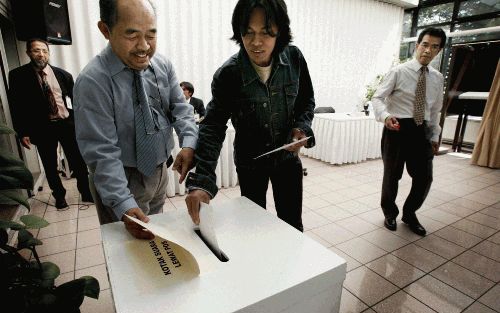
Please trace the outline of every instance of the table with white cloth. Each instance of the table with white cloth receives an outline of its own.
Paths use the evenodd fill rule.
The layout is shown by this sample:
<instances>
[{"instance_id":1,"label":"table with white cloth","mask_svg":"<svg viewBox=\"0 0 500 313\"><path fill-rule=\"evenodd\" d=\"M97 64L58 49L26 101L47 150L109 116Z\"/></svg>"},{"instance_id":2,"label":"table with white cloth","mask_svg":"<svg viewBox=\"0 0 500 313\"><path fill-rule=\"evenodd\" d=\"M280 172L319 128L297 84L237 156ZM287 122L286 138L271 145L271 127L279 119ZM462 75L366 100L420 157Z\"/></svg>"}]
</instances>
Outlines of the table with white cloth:
<instances>
[{"instance_id":1,"label":"table with white cloth","mask_svg":"<svg viewBox=\"0 0 500 313\"><path fill-rule=\"evenodd\" d=\"M237 177L233 154L234 147L233 146L235 131L232 126L228 126L225 139L223 143L216 170L217 184L218 188L227 187L225 188L237 186ZM168 170L168 175L167 196L172 197L177 194L184 195L186 191L185 182L179 185L179 173L172 171L172 166ZM180 149L177 135L174 135L175 145L172 154L174 160Z\"/></svg>"},{"instance_id":2,"label":"table with white cloth","mask_svg":"<svg viewBox=\"0 0 500 313\"><path fill-rule=\"evenodd\" d=\"M316 141L315 147L308 149L301 149L302 154L314 158L333 164L356 163L370 159L381 157L381 148L380 148L383 124L376 121L373 115L366 116L355 113L343 113L315 114L312 124L312 128L314 132Z\"/></svg>"}]
</instances>

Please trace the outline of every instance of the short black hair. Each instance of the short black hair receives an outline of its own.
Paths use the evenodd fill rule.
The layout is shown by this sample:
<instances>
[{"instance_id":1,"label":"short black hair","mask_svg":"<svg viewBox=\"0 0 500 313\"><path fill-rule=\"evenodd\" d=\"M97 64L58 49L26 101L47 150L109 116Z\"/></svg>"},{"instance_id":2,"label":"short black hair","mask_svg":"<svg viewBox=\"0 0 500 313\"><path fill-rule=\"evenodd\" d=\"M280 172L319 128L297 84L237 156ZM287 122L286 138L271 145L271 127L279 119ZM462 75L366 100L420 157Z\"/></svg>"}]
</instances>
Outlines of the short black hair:
<instances>
[{"instance_id":1,"label":"short black hair","mask_svg":"<svg viewBox=\"0 0 500 313\"><path fill-rule=\"evenodd\" d=\"M285 2L282 0L239 0L235 7L232 17L232 21L233 35L231 39L238 43L244 49L242 36L246 35L251 14L255 8L261 8L265 11L266 25L267 32L273 36L277 36L275 48L273 54L282 52L287 45L292 41L292 36L290 28L290 22ZM274 23L278 29L278 34L273 34L271 27Z\"/></svg>"},{"instance_id":2,"label":"short black hair","mask_svg":"<svg viewBox=\"0 0 500 313\"><path fill-rule=\"evenodd\" d=\"M192 96L194 93L194 86L189 82L185 82L185 81L180 83L180 87L183 88L187 89L191 94Z\"/></svg>"},{"instance_id":3,"label":"short black hair","mask_svg":"<svg viewBox=\"0 0 500 313\"><path fill-rule=\"evenodd\" d=\"M39 38L31 38L26 41L26 51L30 52L32 45L33 42L38 41L44 43L47 47L48 50L50 50L49 47L49 45L47 41Z\"/></svg>"},{"instance_id":4,"label":"short black hair","mask_svg":"<svg viewBox=\"0 0 500 313\"><path fill-rule=\"evenodd\" d=\"M424 36L427 35L434 37L437 37L441 39L440 46L440 48L443 48L446 42L446 35L444 31L440 28L430 27L428 27L421 32L418 37L417 43L420 44L423 39Z\"/></svg>"},{"instance_id":5,"label":"short black hair","mask_svg":"<svg viewBox=\"0 0 500 313\"><path fill-rule=\"evenodd\" d=\"M114 27L118 19L117 0L99 0L100 15L100 19L103 23L107 25L110 31L113 27ZM156 15L156 9L154 5L151 0L148 0L148 1L152 7Z\"/></svg>"}]
</instances>

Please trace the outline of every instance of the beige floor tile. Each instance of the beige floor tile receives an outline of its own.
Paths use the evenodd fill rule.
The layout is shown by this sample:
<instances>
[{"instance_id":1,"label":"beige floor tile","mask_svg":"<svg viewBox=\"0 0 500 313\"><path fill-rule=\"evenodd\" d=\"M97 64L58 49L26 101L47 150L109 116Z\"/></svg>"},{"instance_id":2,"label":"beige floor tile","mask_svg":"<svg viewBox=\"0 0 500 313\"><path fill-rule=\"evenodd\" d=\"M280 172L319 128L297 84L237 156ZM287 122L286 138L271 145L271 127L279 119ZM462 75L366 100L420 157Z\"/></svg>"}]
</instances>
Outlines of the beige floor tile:
<instances>
[{"instance_id":1,"label":"beige floor tile","mask_svg":"<svg viewBox=\"0 0 500 313\"><path fill-rule=\"evenodd\" d=\"M362 265L361 263L354 259L350 256L335 247L328 248L339 256L346 260L347 263L346 272L348 272Z\"/></svg>"},{"instance_id":2,"label":"beige floor tile","mask_svg":"<svg viewBox=\"0 0 500 313\"><path fill-rule=\"evenodd\" d=\"M425 272L429 272L436 268L447 261L440 256L433 253L418 246L414 244L411 244L392 252L392 254Z\"/></svg>"},{"instance_id":3,"label":"beige floor tile","mask_svg":"<svg viewBox=\"0 0 500 313\"><path fill-rule=\"evenodd\" d=\"M303 201L303 205L312 210L320 209L329 205L331 205L331 203L323 199L318 197L315 197L313 198L304 199Z\"/></svg>"},{"instance_id":4,"label":"beige floor tile","mask_svg":"<svg viewBox=\"0 0 500 313\"><path fill-rule=\"evenodd\" d=\"M487 207L489 208L482 209L480 212L480 213L500 219L500 209L493 207Z\"/></svg>"},{"instance_id":5,"label":"beige floor tile","mask_svg":"<svg viewBox=\"0 0 500 313\"><path fill-rule=\"evenodd\" d=\"M70 207L68 210L64 211L55 211L57 210L51 211L47 210L47 211L44 216L44 219L48 221L50 223L54 223L62 221L76 219L78 216L78 209L75 207Z\"/></svg>"},{"instance_id":6,"label":"beige floor tile","mask_svg":"<svg viewBox=\"0 0 500 313\"><path fill-rule=\"evenodd\" d=\"M500 263L500 245L489 241L487 240L482 242L473 248L471 249L474 251L482 255L495 260Z\"/></svg>"},{"instance_id":7,"label":"beige floor tile","mask_svg":"<svg viewBox=\"0 0 500 313\"><path fill-rule=\"evenodd\" d=\"M336 221L347 218L352 216L352 214L334 205L331 205L317 210L314 212L326 218L331 221Z\"/></svg>"},{"instance_id":8,"label":"beige floor tile","mask_svg":"<svg viewBox=\"0 0 500 313\"><path fill-rule=\"evenodd\" d=\"M451 286L472 298L476 299L494 285L494 282L466 269L463 267L452 262L448 262L432 272L431 275L445 283Z\"/></svg>"},{"instance_id":9,"label":"beige floor tile","mask_svg":"<svg viewBox=\"0 0 500 313\"><path fill-rule=\"evenodd\" d=\"M356 237L357 236L353 233L333 223L313 229L312 232L334 245L339 243L344 242Z\"/></svg>"},{"instance_id":10,"label":"beige floor tile","mask_svg":"<svg viewBox=\"0 0 500 313\"><path fill-rule=\"evenodd\" d=\"M398 290L396 286L375 273L364 266L362 266L348 273L344 282L344 287L362 301L370 306L384 299Z\"/></svg>"},{"instance_id":11,"label":"beige floor tile","mask_svg":"<svg viewBox=\"0 0 500 313\"><path fill-rule=\"evenodd\" d=\"M362 219L356 216L353 216L334 222L338 225L350 231L359 236L366 233L370 232L379 228L379 226L377 226Z\"/></svg>"},{"instance_id":12,"label":"beige floor tile","mask_svg":"<svg viewBox=\"0 0 500 313\"><path fill-rule=\"evenodd\" d=\"M447 226L447 224L422 215L419 215L418 218L420 222L424 227L427 231L427 235L435 232ZM409 228L407 224L402 223L402 227L405 228Z\"/></svg>"},{"instance_id":13,"label":"beige floor tile","mask_svg":"<svg viewBox=\"0 0 500 313\"><path fill-rule=\"evenodd\" d=\"M369 211L356 215L359 217L363 219L368 222L369 222L375 225L380 225L378 226L383 227L384 220L384 216L382 210L379 208L375 209L373 209Z\"/></svg>"},{"instance_id":14,"label":"beige floor tile","mask_svg":"<svg viewBox=\"0 0 500 313\"><path fill-rule=\"evenodd\" d=\"M382 249L386 251L391 252L404 246L410 242L402 238L393 234L389 231L384 228L380 228L363 235L361 237Z\"/></svg>"},{"instance_id":15,"label":"beige floor tile","mask_svg":"<svg viewBox=\"0 0 500 313\"><path fill-rule=\"evenodd\" d=\"M55 286L59 286L67 282L71 281L75 279L74 276L74 272L72 271L73 272L69 272L61 274L56 278L55 282Z\"/></svg>"},{"instance_id":16,"label":"beige floor tile","mask_svg":"<svg viewBox=\"0 0 500 313\"><path fill-rule=\"evenodd\" d=\"M474 201L479 202L486 205L491 205L497 202L498 202L498 197L494 191L482 190L484 191L480 191L464 196L464 198Z\"/></svg>"},{"instance_id":17,"label":"beige floor tile","mask_svg":"<svg viewBox=\"0 0 500 313\"><path fill-rule=\"evenodd\" d=\"M478 202L463 198L458 198L450 200L450 203L453 203L472 210L474 211L478 211L486 207L486 205Z\"/></svg>"},{"instance_id":18,"label":"beige floor tile","mask_svg":"<svg viewBox=\"0 0 500 313\"><path fill-rule=\"evenodd\" d=\"M75 269L75 250L70 250L72 251L68 251L56 254L49 255L44 257L40 257L41 262L51 262L55 264L59 267L61 275L63 273L73 272Z\"/></svg>"},{"instance_id":19,"label":"beige floor tile","mask_svg":"<svg viewBox=\"0 0 500 313\"><path fill-rule=\"evenodd\" d=\"M451 259L466 250L464 248L453 243L440 237L431 234L421 239L422 240L415 241L415 244L447 259Z\"/></svg>"},{"instance_id":20,"label":"beige floor tile","mask_svg":"<svg viewBox=\"0 0 500 313\"><path fill-rule=\"evenodd\" d=\"M477 211L459 205L455 203L449 202L447 202L436 207L436 209L458 216L463 218L475 213Z\"/></svg>"},{"instance_id":21,"label":"beige floor tile","mask_svg":"<svg viewBox=\"0 0 500 313\"><path fill-rule=\"evenodd\" d=\"M320 185L314 184L315 185L308 186L304 188L304 191L306 191L315 196L317 196L328 193L331 193L331 190L327 188Z\"/></svg>"},{"instance_id":22,"label":"beige floor tile","mask_svg":"<svg viewBox=\"0 0 500 313\"><path fill-rule=\"evenodd\" d=\"M402 223L398 223L398 226L397 231L391 232L392 233L410 242L413 242L422 238L422 236L418 235L411 231L411 229L406 224ZM426 227L428 226L424 225L422 226Z\"/></svg>"},{"instance_id":23,"label":"beige floor tile","mask_svg":"<svg viewBox=\"0 0 500 313\"><path fill-rule=\"evenodd\" d=\"M305 235L319 243L325 247L328 248L332 246L332 244L323 239L314 233L310 230L304 232Z\"/></svg>"},{"instance_id":24,"label":"beige floor tile","mask_svg":"<svg viewBox=\"0 0 500 313\"><path fill-rule=\"evenodd\" d=\"M479 243L482 239L478 237L468 233L464 231L451 226L449 226L435 232L434 235L438 236L465 248L469 248Z\"/></svg>"},{"instance_id":25,"label":"beige floor tile","mask_svg":"<svg viewBox=\"0 0 500 313\"><path fill-rule=\"evenodd\" d=\"M83 232L81 231L89 230L93 229L100 228L100 224L97 216L90 216L88 217L79 218L78 221L78 232Z\"/></svg>"},{"instance_id":26,"label":"beige floor tile","mask_svg":"<svg viewBox=\"0 0 500 313\"><path fill-rule=\"evenodd\" d=\"M400 291L386 299L373 307L378 313L431 313L435 311L430 308L410 295L403 291Z\"/></svg>"},{"instance_id":27,"label":"beige floor tile","mask_svg":"<svg viewBox=\"0 0 500 313\"><path fill-rule=\"evenodd\" d=\"M101 245L97 245L78 249L76 252L76 258L75 269L78 270L98 265L104 264L105 262L103 250Z\"/></svg>"},{"instance_id":28,"label":"beige floor tile","mask_svg":"<svg viewBox=\"0 0 500 313\"><path fill-rule=\"evenodd\" d=\"M110 287L107 270L105 264L95 266L75 271L75 278L79 278L83 276L92 276L98 280L99 281L100 291L110 288Z\"/></svg>"},{"instance_id":29,"label":"beige floor tile","mask_svg":"<svg viewBox=\"0 0 500 313\"><path fill-rule=\"evenodd\" d=\"M500 244L500 232L497 232L497 233L489 238L487 239L490 241L494 242L498 244Z\"/></svg>"},{"instance_id":30,"label":"beige floor tile","mask_svg":"<svg viewBox=\"0 0 500 313\"><path fill-rule=\"evenodd\" d=\"M484 239L490 236L496 232L496 230L487 226L482 225L478 223L474 222L470 220L465 219L457 222L451 225L452 226L467 232L471 234Z\"/></svg>"},{"instance_id":31,"label":"beige floor tile","mask_svg":"<svg viewBox=\"0 0 500 313\"><path fill-rule=\"evenodd\" d=\"M40 257L59 253L76 249L76 233L71 233L73 234L68 234L56 237L46 238L41 241L44 243L36 248L37 252Z\"/></svg>"},{"instance_id":32,"label":"beige floor tile","mask_svg":"<svg viewBox=\"0 0 500 313\"><path fill-rule=\"evenodd\" d=\"M479 212L467 217L468 220L471 220L478 223L495 229L500 230L500 219L487 215L486 215Z\"/></svg>"},{"instance_id":33,"label":"beige floor tile","mask_svg":"<svg viewBox=\"0 0 500 313\"><path fill-rule=\"evenodd\" d=\"M425 276L404 289L408 293L417 299L438 312L455 313L459 313L473 302L474 300L471 298L431 276Z\"/></svg>"},{"instance_id":34,"label":"beige floor tile","mask_svg":"<svg viewBox=\"0 0 500 313\"><path fill-rule=\"evenodd\" d=\"M436 208L433 209L429 210L428 210L421 213L418 215L426 216L432 219L445 224L447 225L455 222L461 219L461 217L444 211Z\"/></svg>"},{"instance_id":35,"label":"beige floor tile","mask_svg":"<svg viewBox=\"0 0 500 313\"><path fill-rule=\"evenodd\" d=\"M347 290L343 287L342 292L340 307L340 313L357 313L361 312L367 308L367 305L365 304L353 295Z\"/></svg>"},{"instance_id":36,"label":"beige floor tile","mask_svg":"<svg viewBox=\"0 0 500 313\"><path fill-rule=\"evenodd\" d=\"M98 300L89 297L85 297L83 302L80 308L81 313L114 313L115 311L114 306L114 302L111 294L111 290L107 289L100 292Z\"/></svg>"},{"instance_id":37,"label":"beige floor tile","mask_svg":"<svg viewBox=\"0 0 500 313\"><path fill-rule=\"evenodd\" d=\"M337 206L346 211L354 215L360 214L368 211L372 210L378 206L376 204L368 205L359 202L355 200L350 200L348 201L336 204Z\"/></svg>"},{"instance_id":38,"label":"beige floor tile","mask_svg":"<svg viewBox=\"0 0 500 313\"><path fill-rule=\"evenodd\" d=\"M472 251L467 251L452 260L452 261L482 276L495 282L500 282L500 263Z\"/></svg>"},{"instance_id":39,"label":"beige floor tile","mask_svg":"<svg viewBox=\"0 0 500 313\"><path fill-rule=\"evenodd\" d=\"M388 253L382 249L381 249L364 239L359 237L358 237L337 245L335 247L344 252L363 264L367 263L384 255Z\"/></svg>"},{"instance_id":40,"label":"beige floor tile","mask_svg":"<svg viewBox=\"0 0 500 313\"><path fill-rule=\"evenodd\" d=\"M310 212L304 213L302 216L302 220L304 228L304 230L309 230L318 228L318 227L332 223L333 222L315 212L311 211Z\"/></svg>"},{"instance_id":41,"label":"beige floor tile","mask_svg":"<svg viewBox=\"0 0 500 313\"><path fill-rule=\"evenodd\" d=\"M59 236L71 233L75 233L77 230L77 222L76 218L71 220L63 221L49 224L48 226L40 229L37 236L38 239L42 239Z\"/></svg>"},{"instance_id":42,"label":"beige floor tile","mask_svg":"<svg viewBox=\"0 0 500 313\"><path fill-rule=\"evenodd\" d=\"M77 249L78 249L95 245L100 244L102 241L100 227L95 229L84 231L82 231L77 234Z\"/></svg>"},{"instance_id":43,"label":"beige floor tile","mask_svg":"<svg viewBox=\"0 0 500 313\"><path fill-rule=\"evenodd\" d=\"M365 265L378 274L397 286L403 288L412 282L422 277L425 273L413 266L402 260L401 259L389 254L384 256L369 263Z\"/></svg>"},{"instance_id":44,"label":"beige floor tile","mask_svg":"<svg viewBox=\"0 0 500 313\"><path fill-rule=\"evenodd\" d=\"M497 311L500 311L500 299L499 294L500 296L500 284L498 284L490 290L484 295L479 299L479 302Z\"/></svg>"},{"instance_id":45,"label":"beige floor tile","mask_svg":"<svg viewBox=\"0 0 500 313\"><path fill-rule=\"evenodd\" d=\"M478 302L476 302L474 303L464 311L462 312L465 313L497 313L497 312Z\"/></svg>"},{"instance_id":46,"label":"beige floor tile","mask_svg":"<svg viewBox=\"0 0 500 313\"><path fill-rule=\"evenodd\" d=\"M80 209L79 211L78 218L88 217L92 216L96 216L97 215L97 211L95 205L90 205L85 209Z\"/></svg>"}]
</instances>

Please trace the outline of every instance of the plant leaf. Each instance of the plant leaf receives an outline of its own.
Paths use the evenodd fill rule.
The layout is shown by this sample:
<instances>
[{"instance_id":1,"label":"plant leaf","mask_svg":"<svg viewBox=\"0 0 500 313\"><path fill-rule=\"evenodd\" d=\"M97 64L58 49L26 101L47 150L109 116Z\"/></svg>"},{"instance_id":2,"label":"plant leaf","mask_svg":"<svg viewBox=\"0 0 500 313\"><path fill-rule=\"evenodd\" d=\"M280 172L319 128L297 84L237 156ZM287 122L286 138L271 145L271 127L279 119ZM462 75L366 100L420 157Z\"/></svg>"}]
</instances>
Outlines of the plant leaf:
<instances>
[{"instance_id":1,"label":"plant leaf","mask_svg":"<svg viewBox=\"0 0 500 313\"><path fill-rule=\"evenodd\" d=\"M90 298L98 299L100 291L99 283L97 279L91 276L83 276L79 278L61 285L57 289L66 294L70 289L72 293L81 292L85 296L92 297Z\"/></svg>"},{"instance_id":2,"label":"plant leaf","mask_svg":"<svg viewBox=\"0 0 500 313\"><path fill-rule=\"evenodd\" d=\"M39 229L45 227L49 225L49 222L48 222L44 219L34 215L25 215L20 217L20 219L25 225L27 229Z\"/></svg>"},{"instance_id":3,"label":"plant leaf","mask_svg":"<svg viewBox=\"0 0 500 313\"><path fill-rule=\"evenodd\" d=\"M20 165L15 165L9 164L9 166L0 166L0 183L1 189L18 189L16 188L25 189L33 189L33 177L31 173L24 164Z\"/></svg>"},{"instance_id":4,"label":"plant leaf","mask_svg":"<svg viewBox=\"0 0 500 313\"><path fill-rule=\"evenodd\" d=\"M15 134L15 131L6 125L2 123L0 123L0 134Z\"/></svg>"},{"instance_id":5,"label":"plant leaf","mask_svg":"<svg viewBox=\"0 0 500 313\"><path fill-rule=\"evenodd\" d=\"M27 208L28 210L30 209L30 205L27 201L27 197L22 195L19 190L0 190L0 204L11 205L16 205L21 204Z\"/></svg>"},{"instance_id":6,"label":"plant leaf","mask_svg":"<svg viewBox=\"0 0 500 313\"><path fill-rule=\"evenodd\" d=\"M37 245L42 245L43 243L39 240L35 238L34 237L32 233L25 229L20 229L18 235L18 246L17 244L18 250L20 250L26 248L30 248Z\"/></svg>"},{"instance_id":7,"label":"plant leaf","mask_svg":"<svg viewBox=\"0 0 500 313\"><path fill-rule=\"evenodd\" d=\"M41 286L45 288L50 289L54 286L54 282L56 278L60 275L60 271L59 267L55 264L51 262L43 262L42 264L41 279Z\"/></svg>"},{"instance_id":8,"label":"plant leaf","mask_svg":"<svg viewBox=\"0 0 500 313\"><path fill-rule=\"evenodd\" d=\"M12 221L10 221L0 220L0 229L6 229L11 228L9 229L16 230L25 229L25 226L16 222Z\"/></svg>"}]
</instances>

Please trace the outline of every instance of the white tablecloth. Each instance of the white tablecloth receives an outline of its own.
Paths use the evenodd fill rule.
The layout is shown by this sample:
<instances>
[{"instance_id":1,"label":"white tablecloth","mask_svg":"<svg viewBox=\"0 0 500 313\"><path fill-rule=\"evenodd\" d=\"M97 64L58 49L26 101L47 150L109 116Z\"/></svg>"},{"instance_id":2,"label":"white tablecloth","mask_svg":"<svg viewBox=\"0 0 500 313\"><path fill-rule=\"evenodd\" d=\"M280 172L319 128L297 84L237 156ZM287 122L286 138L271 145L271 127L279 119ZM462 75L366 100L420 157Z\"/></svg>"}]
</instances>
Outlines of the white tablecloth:
<instances>
[{"instance_id":1,"label":"white tablecloth","mask_svg":"<svg viewBox=\"0 0 500 313\"><path fill-rule=\"evenodd\" d=\"M217 185L219 188L226 187L233 187L237 185L237 177L233 154L234 147L233 146L235 132L233 127L229 126L226 132L226 137L218 160L218 164L216 169ZM179 185L179 173L172 171L172 166L168 170L168 175L167 196L172 197L177 194L181 195L185 195L185 182ZM175 134L175 146L172 152L172 156L175 158L177 154L180 150L177 137Z\"/></svg>"},{"instance_id":2,"label":"white tablecloth","mask_svg":"<svg viewBox=\"0 0 500 313\"><path fill-rule=\"evenodd\" d=\"M315 114L312 125L316 140L316 146L310 149L300 149L304 155L334 164L355 163L368 159L381 157L381 150L380 146L383 124L376 121L373 115L367 116L351 116L345 113L332 113L328 114Z\"/></svg>"}]
</instances>

